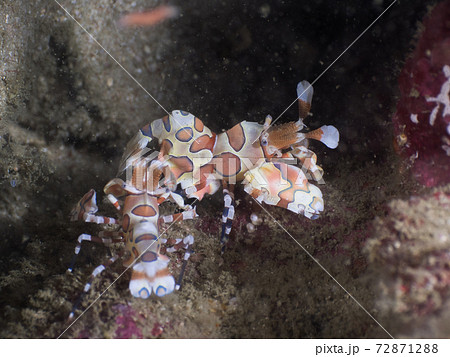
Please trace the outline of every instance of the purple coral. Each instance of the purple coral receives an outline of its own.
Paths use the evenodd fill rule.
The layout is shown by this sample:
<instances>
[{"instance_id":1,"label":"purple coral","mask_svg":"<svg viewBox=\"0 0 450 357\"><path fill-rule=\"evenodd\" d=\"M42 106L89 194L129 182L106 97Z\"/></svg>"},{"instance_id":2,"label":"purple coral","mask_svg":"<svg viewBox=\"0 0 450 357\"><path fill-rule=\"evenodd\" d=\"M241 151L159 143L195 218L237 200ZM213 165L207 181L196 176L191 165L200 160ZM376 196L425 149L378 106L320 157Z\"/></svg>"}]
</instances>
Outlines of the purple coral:
<instances>
[{"instance_id":1,"label":"purple coral","mask_svg":"<svg viewBox=\"0 0 450 357\"><path fill-rule=\"evenodd\" d=\"M407 61L398 79L401 94L393 120L396 139L396 146L401 155L411 163L413 174L420 183L430 187L450 182L450 49L450 1L444 1L436 6L423 21L423 29L415 49L411 56Z\"/></svg>"},{"instance_id":2,"label":"purple coral","mask_svg":"<svg viewBox=\"0 0 450 357\"><path fill-rule=\"evenodd\" d=\"M138 326L136 322L137 319L135 311L128 305L119 304L112 308L119 314L116 317L116 321L117 327L115 331L115 338L125 339L134 338L143 338L143 334L141 330Z\"/></svg>"}]
</instances>

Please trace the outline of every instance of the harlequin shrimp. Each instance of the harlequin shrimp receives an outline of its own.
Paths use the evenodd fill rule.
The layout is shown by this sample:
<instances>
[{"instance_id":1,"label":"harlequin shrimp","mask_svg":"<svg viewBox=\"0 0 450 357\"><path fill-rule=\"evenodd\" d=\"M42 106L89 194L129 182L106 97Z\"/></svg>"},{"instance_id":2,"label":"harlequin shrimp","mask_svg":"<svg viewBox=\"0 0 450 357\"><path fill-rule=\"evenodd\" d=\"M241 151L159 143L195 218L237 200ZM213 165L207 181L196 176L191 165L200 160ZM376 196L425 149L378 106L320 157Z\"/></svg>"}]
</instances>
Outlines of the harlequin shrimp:
<instances>
[{"instance_id":1,"label":"harlequin shrimp","mask_svg":"<svg viewBox=\"0 0 450 357\"><path fill-rule=\"evenodd\" d=\"M161 253L161 243L167 243L166 239L160 238L162 224L189 219L197 217L195 210L189 207L181 213L173 215L160 217L159 212L159 205L174 195L170 192L157 195L150 193L153 187L151 182L146 183L147 171L138 163L133 168L131 179L125 182L119 178L115 178L108 182L104 188L104 193L117 210L119 214L119 219L97 215L96 192L92 189L82 197L69 216L73 222L77 220L102 224L112 224L120 227L113 230L106 230L99 232L97 236L82 234L78 237L78 241L72 261L68 270L72 271L76 258L80 251L82 242L87 241L103 244L109 248L114 242L123 244L122 250L94 269L81 295L69 315L69 319L73 318L75 312L83 297L90 289L93 279L119 258L123 258L123 266L132 268L132 274L129 286L132 296L145 299L149 297L153 292L156 296L161 297L171 293L180 286L184 271L191 252L191 246L194 241L193 236L189 235L183 239L176 239L172 247L166 248L166 252L173 252L181 248L186 250L183 264L177 283L168 270L169 258ZM138 189L144 184L145 190Z\"/></svg>"},{"instance_id":2,"label":"harlequin shrimp","mask_svg":"<svg viewBox=\"0 0 450 357\"><path fill-rule=\"evenodd\" d=\"M317 218L324 208L322 193L318 187L308 182L306 174L316 181L322 180L323 171L317 164L317 157L308 147L308 139L318 140L333 149L337 147L339 140L339 132L334 126L326 125L307 133L300 132L305 126L303 121L309 113L314 89L306 80L297 85L297 95L299 106L299 119L279 126L271 126L272 117L267 116L263 125L253 122L243 121L227 131L217 135L203 124L200 119L189 113L177 109L169 115L145 125L128 144L120 165L119 172L128 169L131 157L138 157L146 151L149 143L156 142L159 149L158 157L151 161L152 170L166 171L165 180L158 187L175 190L178 184L186 197L201 200L205 194L214 194L223 183L224 209L222 219L221 243L223 247L227 241L230 233L235 210L234 205L234 187L236 182L243 182L244 190L259 202L282 207L311 219ZM298 160L299 167L290 163Z\"/></svg>"}]
</instances>

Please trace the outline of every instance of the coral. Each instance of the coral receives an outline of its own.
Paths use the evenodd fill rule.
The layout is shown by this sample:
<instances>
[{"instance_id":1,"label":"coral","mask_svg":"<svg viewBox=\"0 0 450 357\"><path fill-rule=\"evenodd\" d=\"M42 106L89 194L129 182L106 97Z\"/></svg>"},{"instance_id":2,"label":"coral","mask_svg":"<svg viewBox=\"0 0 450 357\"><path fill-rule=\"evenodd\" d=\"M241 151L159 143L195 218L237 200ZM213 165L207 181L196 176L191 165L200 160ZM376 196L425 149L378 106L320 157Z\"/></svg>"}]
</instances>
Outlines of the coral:
<instances>
[{"instance_id":1,"label":"coral","mask_svg":"<svg viewBox=\"0 0 450 357\"><path fill-rule=\"evenodd\" d=\"M118 304L112 308L118 313L115 320L117 327L115 331L115 338L127 339L132 338L144 338L141 330L138 326L136 322L136 314L132 308L128 305Z\"/></svg>"},{"instance_id":2,"label":"coral","mask_svg":"<svg viewBox=\"0 0 450 357\"><path fill-rule=\"evenodd\" d=\"M423 29L415 49L411 56L407 61L398 79L401 95L393 120L397 147L402 156L411 162L413 174L420 183L429 187L450 182L450 48L450 24L448 20L450 16L450 1L444 1L436 6L429 14L423 22Z\"/></svg>"},{"instance_id":3,"label":"coral","mask_svg":"<svg viewBox=\"0 0 450 357\"><path fill-rule=\"evenodd\" d=\"M413 196L406 200L393 200L389 205L386 217L376 219L374 223L375 227L374 237L367 242L366 247L371 267L376 277L379 294L378 307L387 314L395 313L399 320L415 327L421 337L425 337L426 329L421 329L421 326L440 314L449 303L450 295L450 267L449 263L450 253L450 185L446 187L422 196ZM442 335L442 332L435 331L427 337Z\"/></svg>"}]
</instances>

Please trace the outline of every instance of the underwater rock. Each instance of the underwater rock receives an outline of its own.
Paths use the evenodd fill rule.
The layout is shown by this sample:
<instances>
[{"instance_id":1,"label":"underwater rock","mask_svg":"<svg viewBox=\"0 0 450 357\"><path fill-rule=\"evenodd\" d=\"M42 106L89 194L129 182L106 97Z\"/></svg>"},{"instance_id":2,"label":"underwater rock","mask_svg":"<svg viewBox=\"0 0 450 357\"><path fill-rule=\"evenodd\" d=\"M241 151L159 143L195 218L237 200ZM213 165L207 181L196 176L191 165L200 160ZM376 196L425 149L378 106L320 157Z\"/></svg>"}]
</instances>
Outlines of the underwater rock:
<instances>
[{"instance_id":1,"label":"underwater rock","mask_svg":"<svg viewBox=\"0 0 450 357\"><path fill-rule=\"evenodd\" d=\"M450 267L449 263L450 253L450 185L423 196L413 196L406 200L394 200L389 204L386 216L375 220L373 238L367 241L365 248L375 280L375 287L379 297L376 304L381 311L389 316L395 325L389 327L392 334L397 329L407 337L438 338L450 336L450 329L446 328L442 329L441 326L449 326L449 317L444 314L450 302ZM407 332L404 327L409 325L412 330ZM394 320L391 315L396 315Z\"/></svg>"},{"instance_id":2,"label":"underwater rock","mask_svg":"<svg viewBox=\"0 0 450 357\"><path fill-rule=\"evenodd\" d=\"M393 120L396 140L395 145L398 151L411 165L413 175L423 185L431 187L450 182L450 37L450 1L444 1L436 6L423 21L423 29L414 51L406 63L398 79L401 94Z\"/></svg>"}]
</instances>

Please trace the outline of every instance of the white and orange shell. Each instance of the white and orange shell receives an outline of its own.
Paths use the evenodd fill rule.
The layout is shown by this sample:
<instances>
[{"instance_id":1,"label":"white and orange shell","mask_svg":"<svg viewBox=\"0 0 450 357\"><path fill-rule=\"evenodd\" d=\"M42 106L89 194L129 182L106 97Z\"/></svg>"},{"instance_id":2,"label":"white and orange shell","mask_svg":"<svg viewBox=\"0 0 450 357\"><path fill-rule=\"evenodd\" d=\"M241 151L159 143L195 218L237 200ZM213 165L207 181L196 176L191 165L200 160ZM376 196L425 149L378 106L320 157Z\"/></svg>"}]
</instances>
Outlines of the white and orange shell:
<instances>
[{"instance_id":1,"label":"white and orange shell","mask_svg":"<svg viewBox=\"0 0 450 357\"><path fill-rule=\"evenodd\" d=\"M214 149L214 171L217 178L221 179L234 183L241 181L244 177L245 172L256 166L265 157L263 148L261 147L259 139L264 128L264 126L258 123L243 121L225 132L218 135L216 145Z\"/></svg>"},{"instance_id":2,"label":"white and orange shell","mask_svg":"<svg viewBox=\"0 0 450 357\"><path fill-rule=\"evenodd\" d=\"M316 218L323 210L324 206L321 192L318 187L308 182L306 177L302 170L295 166L287 164L283 162L264 162L263 164L246 172L244 181L245 185L244 190L253 197L260 202L285 208L295 213L304 215L308 218Z\"/></svg>"},{"instance_id":3,"label":"white and orange shell","mask_svg":"<svg viewBox=\"0 0 450 357\"><path fill-rule=\"evenodd\" d=\"M297 91L299 106L299 120L271 127L272 118L267 116L264 125L253 122L243 121L217 136L202 123L200 119L189 113L179 110L173 111L170 115L144 126L128 145L120 166L122 170L129 166L128 159L134 155L139 155L151 140L158 139L159 151L158 158L152 161L152 170L160 170L164 167L169 167L171 179L160 185L173 189L179 184L184 191L187 197L194 197L201 200L206 193L212 194L218 190L221 181L232 184L245 180L247 184L247 192L269 204L281 206L297 213L302 213L309 218L314 217L323 210L322 194L318 188L308 182L307 178L300 168L289 163L272 163L273 158L288 158L298 161L297 165L302 166L316 182L322 179L323 171L317 164L317 156L307 148L308 139L319 140L330 148L337 147L339 140L339 132L334 126L326 125L307 133L300 132L304 127L303 121L308 115L312 100L313 92L312 86L305 80L298 84ZM265 178L267 182L257 184L254 178L258 175ZM291 185L286 189L281 188L280 183L281 178Z\"/></svg>"},{"instance_id":4,"label":"white and orange shell","mask_svg":"<svg viewBox=\"0 0 450 357\"><path fill-rule=\"evenodd\" d=\"M158 198L145 191L136 190L135 187L128 185L120 179L116 178L105 184L104 192L109 195L119 198L123 197L124 202L121 214L121 225L125 245L125 249L128 253L128 258L123 261L123 265L127 267L137 260L139 261L133 265L133 272L129 287L133 296L143 298L149 297L153 291L158 296L163 296L172 293L175 287L175 280L169 272L167 267L169 259L160 253L161 244L159 238L159 211Z\"/></svg>"}]
</instances>

